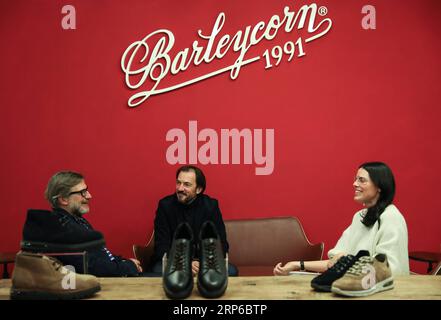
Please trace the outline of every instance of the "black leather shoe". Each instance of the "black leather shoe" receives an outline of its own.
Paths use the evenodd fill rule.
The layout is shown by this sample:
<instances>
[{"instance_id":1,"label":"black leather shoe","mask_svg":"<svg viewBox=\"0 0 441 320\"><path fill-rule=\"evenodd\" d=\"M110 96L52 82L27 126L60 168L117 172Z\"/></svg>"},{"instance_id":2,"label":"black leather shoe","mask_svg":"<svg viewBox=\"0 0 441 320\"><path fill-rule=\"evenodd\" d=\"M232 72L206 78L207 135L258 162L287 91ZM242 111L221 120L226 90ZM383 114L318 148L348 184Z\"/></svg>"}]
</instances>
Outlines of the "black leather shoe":
<instances>
[{"instance_id":1,"label":"black leather shoe","mask_svg":"<svg viewBox=\"0 0 441 320\"><path fill-rule=\"evenodd\" d=\"M175 232L171 248L167 256L167 261L163 276L163 287L167 296L172 299L183 299L189 296L193 289L194 279L193 281L191 262L192 264L193 248L193 232L188 223L182 223L177 228Z\"/></svg>"},{"instance_id":2,"label":"black leather shoe","mask_svg":"<svg viewBox=\"0 0 441 320\"><path fill-rule=\"evenodd\" d=\"M103 236L100 232L89 229L73 219L82 219L70 216L67 212L59 210L50 211L44 210L31 210L28 211L23 230L23 239L21 242L21 247L22 251L51 253L60 252L76 252L85 251L102 248L105 244Z\"/></svg>"},{"instance_id":3,"label":"black leather shoe","mask_svg":"<svg viewBox=\"0 0 441 320\"><path fill-rule=\"evenodd\" d=\"M201 295L207 298L216 298L222 296L226 290L228 282L228 278L225 259L219 235L214 224L209 220L202 225L199 238L200 238L200 265L198 275L198 289Z\"/></svg>"}]
</instances>

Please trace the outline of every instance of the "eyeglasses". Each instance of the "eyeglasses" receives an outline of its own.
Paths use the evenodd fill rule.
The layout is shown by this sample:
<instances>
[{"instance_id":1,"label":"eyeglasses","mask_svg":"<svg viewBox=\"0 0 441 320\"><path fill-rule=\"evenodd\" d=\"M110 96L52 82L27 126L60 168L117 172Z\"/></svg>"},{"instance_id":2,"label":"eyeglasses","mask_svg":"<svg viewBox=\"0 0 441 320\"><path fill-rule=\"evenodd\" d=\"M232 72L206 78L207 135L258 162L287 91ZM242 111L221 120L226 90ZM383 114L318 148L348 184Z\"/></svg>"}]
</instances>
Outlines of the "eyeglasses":
<instances>
[{"instance_id":1,"label":"eyeglasses","mask_svg":"<svg viewBox=\"0 0 441 320\"><path fill-rule=\"evenodd\" d=\"M77 191L70 192L68 195L69 196L73 194L81 194L82 197L86 198L89 193L88 188L87 188Z\"/></svg>"}]
</instances>

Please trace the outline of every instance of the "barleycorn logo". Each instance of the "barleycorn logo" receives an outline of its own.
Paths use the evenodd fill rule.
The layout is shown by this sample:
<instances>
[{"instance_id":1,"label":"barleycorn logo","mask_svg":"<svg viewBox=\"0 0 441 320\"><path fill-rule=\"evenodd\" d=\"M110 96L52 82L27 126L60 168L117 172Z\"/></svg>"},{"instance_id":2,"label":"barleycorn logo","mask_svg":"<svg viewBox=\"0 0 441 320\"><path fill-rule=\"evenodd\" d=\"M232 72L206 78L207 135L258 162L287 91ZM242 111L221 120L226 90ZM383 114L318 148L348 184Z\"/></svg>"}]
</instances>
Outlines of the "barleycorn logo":
<instances>
[{"instance_id":1,"label":"barleycorn logo","mask_svg":"<svg viewBox=\"0 0 441 320\"><path fill-rule=\"evenodd\" d=\"M125 75L125 83L130 89L138 91L128 99L128 107L137 107L152 96L172 91L198 82L226 72L230 72L230 78L234 80L239 76L242 67L249 65L262 59L265 61L265 70L277 66L285 55L288 61L305 56L305 44L320 38L327 34L333 24L330 18L323 18L319 21L318 17L325 17L328 11L326 7L313 3L300 7L296 12L287 5L283 11L283 15L273 15L267 22L261 21L253 26L250 25L232 35L221 32L227 20L225 12L220 12L215 21L210 34L202 30L197 31L198 38L192 42L192 46L180 50L175 47L175 36L170 30L160 29L150 33L143 38L130 44L123 54L121 61L121 67ZM175 76L203 63L209 64L215 61L220 62L227 55L237 55L236 61L229 65L222 65L215 70L194 78L186 79L176 84L168 86L161 86L161 81L170 75ZM283 31L287 33L302 29L306 26L308 36L304 38L299 36L295 41L287 41L282 45L271 46L263 50L260 54L253 56L246 55L250 48L265 40L270 41ZM171 53L177 51L176 55Z\"/></svg>"}]
</instances>

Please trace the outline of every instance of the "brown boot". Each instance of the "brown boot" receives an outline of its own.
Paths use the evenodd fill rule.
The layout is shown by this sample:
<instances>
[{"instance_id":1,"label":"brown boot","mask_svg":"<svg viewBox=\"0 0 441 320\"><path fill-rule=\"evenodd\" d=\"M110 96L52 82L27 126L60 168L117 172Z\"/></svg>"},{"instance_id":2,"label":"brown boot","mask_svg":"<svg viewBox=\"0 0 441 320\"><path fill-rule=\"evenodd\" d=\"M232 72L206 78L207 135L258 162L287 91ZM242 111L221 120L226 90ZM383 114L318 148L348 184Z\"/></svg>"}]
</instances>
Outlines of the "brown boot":
<instances>
[{"instance_id":1,"label":"brown boot","mask_svg":"<svg viewBox=\"0 0 441 320\"><path fill-rule=\"evenodd\" d=\"M57 260L48 256L20 251L16 257L15 266L12 277L12 285L10 295L12 299L79 299L91 296L101 289L98 280L95 276L78 274L65 267Z\"/></svg>"}]
</instances>

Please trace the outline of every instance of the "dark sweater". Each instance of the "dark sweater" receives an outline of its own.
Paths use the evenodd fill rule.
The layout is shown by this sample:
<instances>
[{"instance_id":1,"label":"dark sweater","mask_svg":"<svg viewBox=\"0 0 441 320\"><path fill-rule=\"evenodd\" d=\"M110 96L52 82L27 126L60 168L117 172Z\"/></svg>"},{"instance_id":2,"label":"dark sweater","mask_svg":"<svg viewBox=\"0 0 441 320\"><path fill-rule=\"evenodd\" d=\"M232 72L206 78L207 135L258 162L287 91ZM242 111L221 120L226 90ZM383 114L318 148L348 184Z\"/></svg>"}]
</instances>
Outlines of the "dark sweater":
<instances>
[{"instance_id":1,"label":"dark sweater","mask_svg":"<svg viewBox=\"0 0 441 320\"><path fill-rule=\"evenodd\" d=\"M153 263L161 260L164 254L170 250L173 239L173 236L176 229L179 224L185 222L189 223L193 231L193 238L196 245L199 241L199 234L202 224L206 221L211 220L215 225L220 237L225 255L228 251L229 246L226 235L225 227L217 200L203 194L198 195L194 201L188 205L180 203L177 199L176 194L172 194L160 200L158 206L154 223L154 246ZM195 249L195 258L199 258L199 252Z\"/></svg>"},{"instance_id":2,"label":"dark sweater","mask_svg":"<svg viewBox=\"0 0 441 320\"><path fill-rule=\"evenodd\" d=\"M88 273L100 277L113 277L138 276L138 271L135 265L131 260L127 260L121 257L113 255L105 246L96 250L91 250L87 252ZM69 220L64 223L69 223L76 224L88 230L94 230L90 223L82 217L75 216L62 209L58 208L51 213ZM82 273L83 271L83 258L80 256L56 256L64 265L73 265L76 271Z\"/></svg>"}]
</instances>

